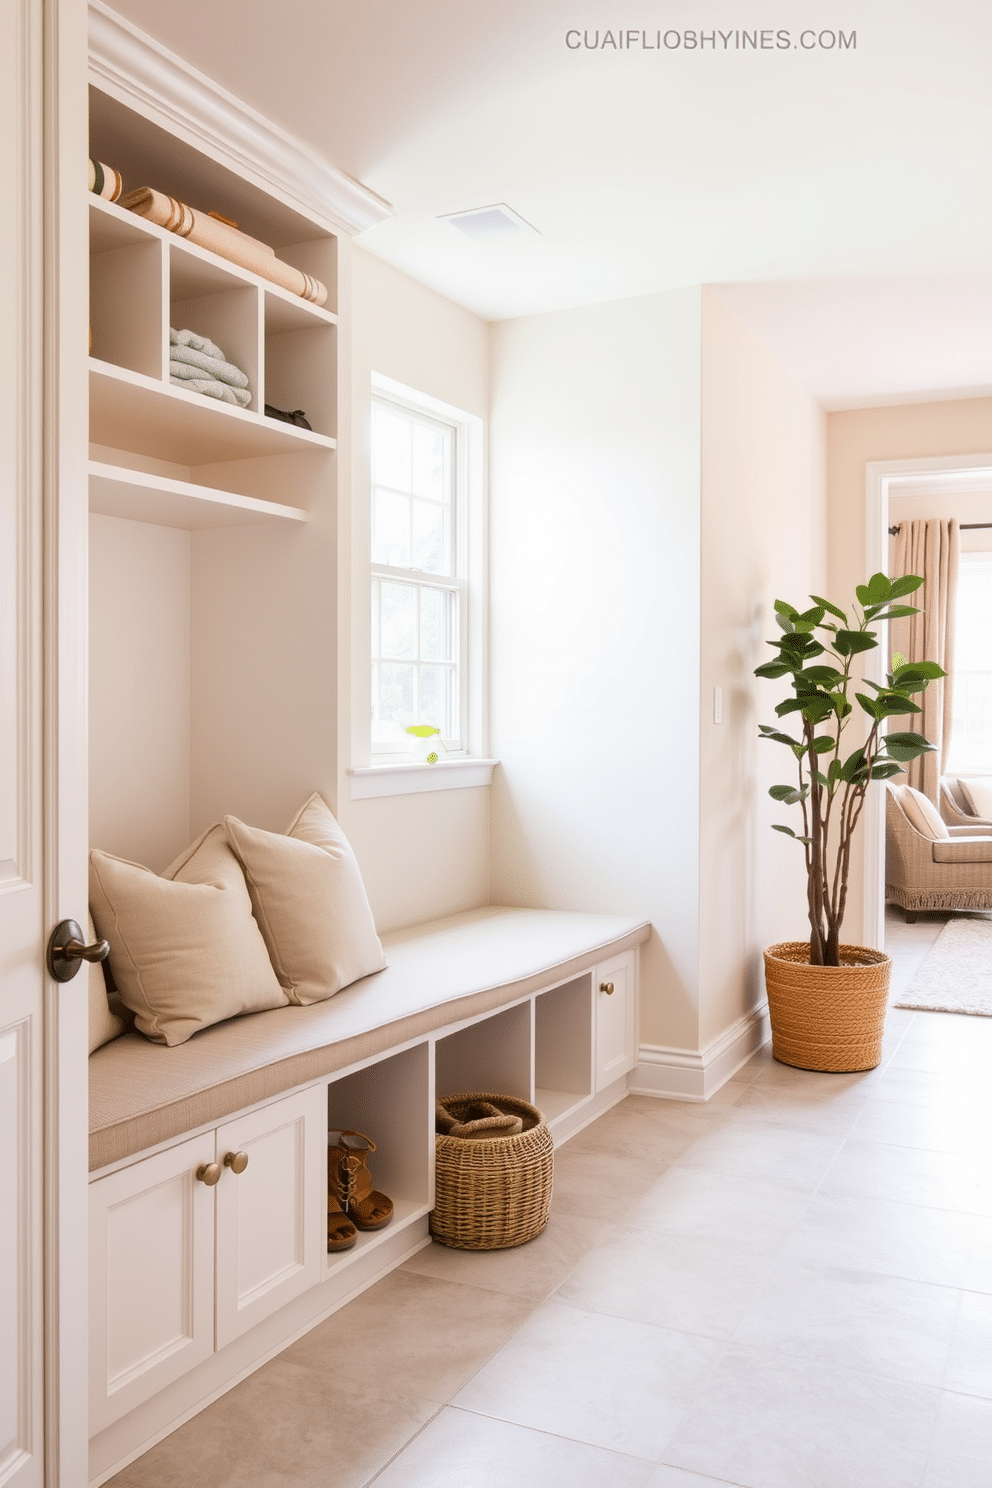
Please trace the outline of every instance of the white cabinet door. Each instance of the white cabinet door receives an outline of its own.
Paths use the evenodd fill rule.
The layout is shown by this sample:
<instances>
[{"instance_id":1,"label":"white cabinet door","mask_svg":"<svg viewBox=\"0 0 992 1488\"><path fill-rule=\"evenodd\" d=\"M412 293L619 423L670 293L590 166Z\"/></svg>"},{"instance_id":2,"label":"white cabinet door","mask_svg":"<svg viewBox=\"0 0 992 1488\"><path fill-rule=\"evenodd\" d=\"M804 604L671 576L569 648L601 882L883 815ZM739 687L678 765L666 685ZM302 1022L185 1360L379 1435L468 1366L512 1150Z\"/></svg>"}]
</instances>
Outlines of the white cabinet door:
<instances>
[{"instance_id":1,"label":"white cabinet door","mask_svg":"<svg viewBox=\"0 0 992 1488\"><path fill-rule=\"evenodd\" d=\"M595 976L596 1026L596 1091L600 1091L634 1067L636 1062L637 992L635 970L637 953L630 951L598 965Z\"/></svg>"},{"instance_id":2,"label":"white cabinet door","mask_svg":"<svg viewBox=\"0 0 992 1488\"><path fill-rule=\"evenodd\" d=\"M314 1087L236 1119L217 1130L216 1160L223 1170L216 1191L217 1215L216 1274L216 1347L221 1348L321 1280L322 1245L326 1244L326 1095L323 1087ZM238 1173L243 1157L248 1164Z\"/></svg>"},{"instance_id":3,"label":"white cabinet door","mask_svg":"<svg viewBox=\"0 0 992 1488\"><path fill-rule=\"evenodd\" d=\"M94 1182L90 1188L90 1432L95 1433L156 1393L213 1352L214 1190L195 1176L200 1166L214 1161L213 1138L210 1134L189 1140Z\"/></svg>"}]
</instances>

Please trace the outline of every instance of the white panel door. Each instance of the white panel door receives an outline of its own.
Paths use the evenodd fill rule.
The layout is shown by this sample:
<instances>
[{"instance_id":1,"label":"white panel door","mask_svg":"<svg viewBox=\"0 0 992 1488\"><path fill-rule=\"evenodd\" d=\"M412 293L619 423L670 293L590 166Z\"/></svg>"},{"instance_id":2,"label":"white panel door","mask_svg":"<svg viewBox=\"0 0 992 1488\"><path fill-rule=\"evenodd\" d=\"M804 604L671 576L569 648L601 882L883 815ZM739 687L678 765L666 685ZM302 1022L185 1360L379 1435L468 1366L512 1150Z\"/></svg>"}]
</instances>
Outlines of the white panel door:
<instances>
[{"instance_id":1,"label":"white panel door","mask_svg":"<svg viewBox=\"0 0 992 1488\"><path fill-rule=\"evenodd\" d=\"M85 1355L85 1246L78 1242L85 1212L85 1141L86 977L61 985L46 977L44 955L48 932L62 916L85 921L85 671L82 663L85 509L82 488L67 472L66 439L79 473L85 456L85 297L75 298L77 363L64 379L63 339L72 332L71 292L62 273L85 223L85 5L64 0L0 0L0 130L6 146L4 210L0 217L0 402L0 1482L7 1488L76 1487L86 1482ZM71 160L63 217L60 198L64 155ZM76 85L62 87L63 51ZM75 411L62 426L64 399L75 399Z\"/></svg>"},{"instance_id":2,"label":"white panel door","mask_svg":"<svg viewBox=\"0 0 992 1488\"><path fill-rule=\"evenodd\" d=\"M213 1160L213 1136L209 1134L186 1141L90 1184L90 1425L94 1434L157 1392L213 1353L214 1187L196 1178L199 1170Z\"/></svg>"},{"instance_id":3,"label":"white panel door","mask_svg":"<svg viewBox=\"0 0 992 1488\"><path fill-rule=\"evenodd\" d=\"M594 980L596 1004L596 1088L599 1092L634 1067L636 1060L636 952L630 951L597 966Z\"/></svg>"},{"instance_id":4,"label":"white panel door","mask_svg":"<svg viewBox=\"0 0 992 1488\"><path fill-rule=\"evenodd\" d=\"M327 1109L325 1088L314 1086L218 1128L216 1158L223 1174L217 1186L216 1303L216 1342L219 1349L320 1281L322 1250L326 1242L326 1161ZM248 1164L236 1172L246 1156Z\"/></svg>"}]
</instances>

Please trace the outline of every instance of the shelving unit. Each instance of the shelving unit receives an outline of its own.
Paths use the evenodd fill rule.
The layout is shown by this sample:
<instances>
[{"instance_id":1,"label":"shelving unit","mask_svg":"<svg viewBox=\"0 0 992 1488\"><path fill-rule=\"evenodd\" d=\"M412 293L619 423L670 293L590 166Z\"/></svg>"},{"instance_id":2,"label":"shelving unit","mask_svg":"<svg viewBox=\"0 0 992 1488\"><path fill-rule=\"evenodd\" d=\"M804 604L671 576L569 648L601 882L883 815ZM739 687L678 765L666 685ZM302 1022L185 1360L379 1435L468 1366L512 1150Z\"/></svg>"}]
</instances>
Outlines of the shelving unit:
<instances>
[{"instance_id":1,"label":"shelving unit","mask_svg":"<svg viewBox=\"0 0 992 1488\"><path fill-rule=\"evenodd\" d=\"M271 196L95 88L91 89L91 153L122 170L127 190L148 185L203 211L216 210L328 288L328 303L322 307L109 201L90 196L90 491L92 566L102 580L91 588L91 839L94 845L159 870L209 822L229 812L279 831L294 807L315 786L333 794L337 766L336 650L338 359L337 273L342 249L329 226ZM207 337L247 376L252 399L243 408L169 382L170 327ZM264 414L265 405L305 412L310 430ZM141 664L141 652L155 658L155 686ZM173 746L186 730L181 762Z\"/></svg>"}]
</instances>

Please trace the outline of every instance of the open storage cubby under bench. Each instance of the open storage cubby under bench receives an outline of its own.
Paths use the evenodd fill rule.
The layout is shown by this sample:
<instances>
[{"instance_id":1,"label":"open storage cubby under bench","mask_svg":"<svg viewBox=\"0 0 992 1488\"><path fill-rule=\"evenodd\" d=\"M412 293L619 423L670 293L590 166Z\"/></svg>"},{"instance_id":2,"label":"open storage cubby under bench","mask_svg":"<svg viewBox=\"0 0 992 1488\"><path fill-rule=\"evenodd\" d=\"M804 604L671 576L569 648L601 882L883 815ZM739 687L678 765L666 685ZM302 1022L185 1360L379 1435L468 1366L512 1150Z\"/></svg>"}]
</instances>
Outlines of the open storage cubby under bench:
<instances>
[{"instance_id":1,"label":"open storage cubby under bench","mask_svg":"<svg viewBox=\"0 0 992 1488\"><path fill-rule=\"evenodd\" d=\"M625 1096L627 1073L636 1061L636 960L649 926L623 917L490 907L383 937L389 966L318 1005L271 1010L207 1029L176 1049L152 1044L132 1031L91 1055L91 1482L101 1482L147 1446L424 1245L433 1198L435 1096L480 1090L515 1095L544 1108L557 1145ZM369 1162L374 1184L394 1200L394 1218L384 1230L362 1233L352 1251L326 1254L327 1132L344 1127L367 1133L378 1145ZM209 1187L196 1176L214 1162L222 1176ZM239 1152L249 1158L242 1172L224 1162ZM603 1065L623 1042L624 1060Z\"/></svg>"}]
</instances>

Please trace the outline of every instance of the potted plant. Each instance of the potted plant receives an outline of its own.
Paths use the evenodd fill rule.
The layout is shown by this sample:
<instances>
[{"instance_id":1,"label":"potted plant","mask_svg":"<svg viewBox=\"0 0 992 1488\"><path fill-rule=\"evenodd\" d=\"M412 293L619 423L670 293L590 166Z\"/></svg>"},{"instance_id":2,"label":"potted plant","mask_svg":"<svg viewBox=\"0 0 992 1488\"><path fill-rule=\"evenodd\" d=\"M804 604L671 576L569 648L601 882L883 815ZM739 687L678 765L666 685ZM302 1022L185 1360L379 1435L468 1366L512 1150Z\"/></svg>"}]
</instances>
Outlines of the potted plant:
<instances>
[{"instance_id":1,"label":"potted plant","mask_svg":"<svg viewBox=\"0 0 992 1488\"><path fill-rule=\"evenodd\" d=\"M852 677L854 658L879 646L876 628L885 621L916 613L916 608L896 602L919 588L924 580L915 574L891 580L879 572L857 590L853 618L825 599L811 595L813 606L804 611L777 599L774 612L783 635L772 644L778 656L755 669L755 676L774 679L788 676L793 694L775 708L779 719L795 714L800 736L761 724L760 735L788 747L797 768L797 783L771 786L772 799L801 808L802 831L775 823L774 829L793 837L804 852L810 939L771 946L764 954L774 1058L800 1068L837 1071L867 1070L879 1064L891 962L882 951L840 943L840 932L846 906L852 843L870 785L902 773L904 763L934 747L918 732L885 732L889 718L921 712L913 697L945 672L935 662L909 662L897 653L883 685ZM845 731L854 715L867 724L866 738L845 754Z\"/></svg>"}]
</instances>

